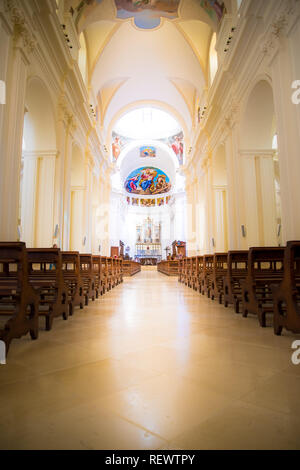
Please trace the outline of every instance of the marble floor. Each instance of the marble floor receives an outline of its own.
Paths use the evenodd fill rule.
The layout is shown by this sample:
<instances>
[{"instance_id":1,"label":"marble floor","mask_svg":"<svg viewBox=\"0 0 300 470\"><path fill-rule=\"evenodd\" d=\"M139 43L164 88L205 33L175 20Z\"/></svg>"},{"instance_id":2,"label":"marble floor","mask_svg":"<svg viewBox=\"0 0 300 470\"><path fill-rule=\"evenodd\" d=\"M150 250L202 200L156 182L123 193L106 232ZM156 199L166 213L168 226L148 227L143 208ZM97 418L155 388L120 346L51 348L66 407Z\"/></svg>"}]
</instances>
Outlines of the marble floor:
<instances>
[{"instance_id":1,"label":"marble floor","mask_svg":"<svg viewBox=\"0 0 300 470\"><path fill-rule=\"evenodd\" d=\"M142 272L132 278L125 278L124 283L81 311L76 310L74 316L67 321L57 319L51 332L41 331L39 341L31 341L29 337L13 341L6 365L0 365L0 449L293 449L300 449L300 367L291 363L293 335L286 333L281 337L275 337L271 328L261 329L255 317L244 318L208 299L151 268L144 268Z\"/></svg>"}]
</instances>

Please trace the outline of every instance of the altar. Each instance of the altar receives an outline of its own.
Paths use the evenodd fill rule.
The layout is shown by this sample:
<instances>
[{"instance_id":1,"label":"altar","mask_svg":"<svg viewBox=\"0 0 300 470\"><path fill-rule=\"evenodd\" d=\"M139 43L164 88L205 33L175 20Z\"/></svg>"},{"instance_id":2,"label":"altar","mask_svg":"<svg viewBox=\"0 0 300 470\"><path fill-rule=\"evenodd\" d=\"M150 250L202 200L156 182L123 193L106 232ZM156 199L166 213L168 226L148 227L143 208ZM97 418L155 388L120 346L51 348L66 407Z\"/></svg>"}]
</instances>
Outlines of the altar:
<instances>
[{"instance_id":1,"label":"altar","mask_svg":"<svg viewBox=\"0 0 300 470\"><path fill-rule=\"evenodd\" d=\"M135 257L143 264L149 264L154 265L161 261L162 257L161 242L161 227L160 223L154 223L153 220L149 218L145 219L142 225L137 225L136 230L136 234Z\"/></svg>"}]
</instances>

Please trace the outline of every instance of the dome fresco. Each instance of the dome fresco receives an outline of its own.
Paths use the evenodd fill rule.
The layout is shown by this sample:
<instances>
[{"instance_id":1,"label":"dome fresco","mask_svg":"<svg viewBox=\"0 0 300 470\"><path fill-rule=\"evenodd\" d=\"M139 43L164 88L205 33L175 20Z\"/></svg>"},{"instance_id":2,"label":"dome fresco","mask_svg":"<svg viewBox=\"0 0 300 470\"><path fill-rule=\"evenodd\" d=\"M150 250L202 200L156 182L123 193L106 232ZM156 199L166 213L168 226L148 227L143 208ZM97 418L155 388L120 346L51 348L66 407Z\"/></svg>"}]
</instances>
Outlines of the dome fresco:
<instances>
[{"instance_id":1,"label":"dome fresco","mask_svg":"<svg viewBox=\"0 0 300 470\"><path fill-rule=\"evenodd\" d=\"M171 189L171 183L169 177L161 170L157 168L151 167L141 167L131 172L127 178L124 185L125 188L128 193L140 195L156 195L169 192Z\"/></svg>"}]
</instances>

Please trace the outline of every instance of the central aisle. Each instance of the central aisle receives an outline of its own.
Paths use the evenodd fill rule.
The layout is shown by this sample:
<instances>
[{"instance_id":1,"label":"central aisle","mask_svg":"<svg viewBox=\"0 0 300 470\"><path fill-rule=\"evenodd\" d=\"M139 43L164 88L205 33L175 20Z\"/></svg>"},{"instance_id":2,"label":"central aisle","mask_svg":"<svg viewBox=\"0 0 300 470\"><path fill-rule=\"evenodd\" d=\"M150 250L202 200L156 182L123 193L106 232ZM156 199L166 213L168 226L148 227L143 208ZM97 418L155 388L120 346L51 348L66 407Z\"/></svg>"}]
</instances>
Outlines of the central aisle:
<instances>
[{"instance_id":1,"label":"central aisle","mask_svg":"<svg viewBox=\"0 0 300 470\"><path fill-rule=\"evenodd\" d=\"M144 268L141 273L131 278L125 278L124 283L82 311L76 310L74 316L67 321L57 320L51 332L42 331L38 341L32 342L28 337L12 343L7 366L0 366L0 448L33 449L172 449L239 448L299 448L300 422L300 369L291 364L291 348L292 336L274 337L272 329L260 329L255 318L245 319L177 282L177 278L168 278L152 268Z\"/></svg>"}]
</instances>

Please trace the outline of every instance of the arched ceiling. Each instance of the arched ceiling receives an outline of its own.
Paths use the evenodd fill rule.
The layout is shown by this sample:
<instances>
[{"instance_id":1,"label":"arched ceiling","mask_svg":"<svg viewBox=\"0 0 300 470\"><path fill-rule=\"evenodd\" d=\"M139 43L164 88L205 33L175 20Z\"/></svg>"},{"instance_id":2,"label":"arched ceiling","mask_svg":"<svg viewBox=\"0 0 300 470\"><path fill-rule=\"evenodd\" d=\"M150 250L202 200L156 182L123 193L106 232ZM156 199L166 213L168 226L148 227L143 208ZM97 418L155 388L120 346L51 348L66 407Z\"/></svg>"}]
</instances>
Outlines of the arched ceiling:
<instances>
[{"instance_id":1,"label":"arched ceiling","mask_svg":"<svg viewBox=\"0 0 300 470\"><path fill-rule=\"evenodd\" d=\"M94 97L97 97L104 139L109 142L111 131L111 124L117 117L134 103L145 102L149 104L161 103L179 115L184 123L183 128L189 132L192 128L197 99L202 96L207 84L210 42L213 32L218 30L224 0L156 0L135 2L134 0L65 0L65 8L72 11L79 33L84 32L87 48L89 71L89 81ZM225 11L229 11L230 0L225 0Z\"/></svg>"}]
</instances>

